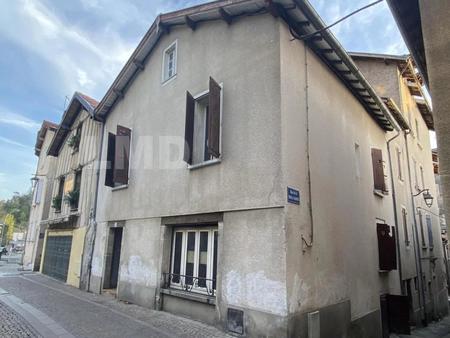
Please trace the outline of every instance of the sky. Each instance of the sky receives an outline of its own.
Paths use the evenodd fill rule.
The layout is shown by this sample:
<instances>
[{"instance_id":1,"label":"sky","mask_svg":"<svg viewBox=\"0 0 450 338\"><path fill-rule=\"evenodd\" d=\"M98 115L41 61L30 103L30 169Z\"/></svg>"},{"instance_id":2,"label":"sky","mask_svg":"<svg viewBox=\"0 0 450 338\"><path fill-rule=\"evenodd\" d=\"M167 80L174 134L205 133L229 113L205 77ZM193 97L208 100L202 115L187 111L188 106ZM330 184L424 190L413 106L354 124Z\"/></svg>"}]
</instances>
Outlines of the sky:
<instances>
[{"instance_id":1,"label":"sky","mask_svg":"<svg viewBox=\"0 0 450 338\"><path fill-rule=\"evenodd\" d=\"M73 0L69 1L51 0L0 0L0 200L9 198L16 192L27 192L31 187L31 178L36 169L37 158L33 153L37 134L43 119L59 123L67 100L78 90L100 101L104 94L158 14L206 2L199 0ZM346 50L396 54L406 54L407 50L386 3L384 2L366 10L335 26L332 30ZM310 0L313 5L326 23L332 23L346 14L369 3L372 0Z\"/></svg>"}]
</instances>

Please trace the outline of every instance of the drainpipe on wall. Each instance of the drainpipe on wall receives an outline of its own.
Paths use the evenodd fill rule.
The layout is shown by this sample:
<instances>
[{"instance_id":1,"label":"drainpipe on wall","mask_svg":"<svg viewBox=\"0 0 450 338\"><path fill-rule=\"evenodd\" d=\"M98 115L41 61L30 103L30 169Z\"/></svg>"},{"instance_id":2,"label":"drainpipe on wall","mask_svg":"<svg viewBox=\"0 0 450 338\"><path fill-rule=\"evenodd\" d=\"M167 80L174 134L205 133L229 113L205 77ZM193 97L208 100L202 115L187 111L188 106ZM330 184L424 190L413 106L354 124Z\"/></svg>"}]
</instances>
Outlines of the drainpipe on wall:
<instances>
[{"instance_id":1,"label":"drainpipe on wall","mask_svg":"<svg viewBox=\"0 0 450 338\"><path fill-rule=\"evenodd\" d=\"M88 267L87 291L90 292L91 277L92 269L92 264L95 245L96 234L97 228L97 222L96 217L97 211L98 193L100 181L101 158L104 136L104 120L99 120L101 123L101 135L99 148L98 153L98 161L96 171L96 181L97 179L96 186L93 207L91 218L92 225L93 229L92 242L88 259L89 260Z\"/></svg>"},{"instance_id":2,"label":"drainpipe on wall","mask_svg":"<svg viewBox=\"0 0 450 338\"><path fill-rule=\"evenodd\" d=\"M421 303L422 315L422 324L427 327L427 316L425 306L425 292L423 282L423 273L421 259L421 250L418 239L419 235L417 227L416 210L414 198L412 193L413 189L411 175L410 157L409 155L408 140L407 135L408 137L409 132L404 134L407 159L408 171L410 190L411 194L411 199L413 214L414 234L413 238L415 243L414 247L415 253L415 257L416 273L418 274L419 292L419 303Z\"/></svg>"},{"instance_id":3,"label":"drainpipe on wall","mask_svg":"<svg viewBox=\"0 0 450 338\"><path fill-rule=\"evenodd\" d=\"M305 72L305 98L306 120L306 141L307 157L308 179L309 208L310 220L310 243L307 242L303 235L301 235L302 240L305 246L309 248L313 247L313 238L314 232L313 217L312 200L311 181L310 158L310 135L309 112L309 92L308 69L308 63L307 54L308 50L307 46L305 42L303 42L304 46ZM305 247L303 251L305 253Z\"/></svg>"},{"instance_id":4,"label":"drainpipe on wall","mask_svg":"<svg viewBox=\"0 0 450 338\"><path fill-rule=\"evenodd\" d=\"M391 156L390 143L398 137L399 137L401 133L399 128L395 124L396 135L391 138L387 141L387 148L388 152L389 168L391 180L392 197L393 203L394 218L395 226L396 245L398 260L398 264L401 294L405 296L405 287L403 281L402 274L401 253L399 240L398 219L397 207L396 194L394 176L393 171L392 160Z\"/></svg>"}]
</instances>

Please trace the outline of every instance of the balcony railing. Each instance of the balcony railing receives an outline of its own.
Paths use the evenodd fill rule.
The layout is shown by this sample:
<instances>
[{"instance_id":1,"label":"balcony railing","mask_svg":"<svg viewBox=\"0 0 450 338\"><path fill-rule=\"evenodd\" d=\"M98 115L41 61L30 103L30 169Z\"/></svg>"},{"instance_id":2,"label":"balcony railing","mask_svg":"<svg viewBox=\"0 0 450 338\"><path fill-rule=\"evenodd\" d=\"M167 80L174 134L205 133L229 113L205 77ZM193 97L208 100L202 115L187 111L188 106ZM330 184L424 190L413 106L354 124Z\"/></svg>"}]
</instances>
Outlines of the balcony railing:
<instances>
[{"instance_id":1,"label":"balcony railing","mask_svg":"<svg viewBox=\"0 0 450 338\"><path fill-rule=\"evenodd\" d=\"M173 288L178 289L189 292L199 293L206 294L209 296L215 296L216 281L215 279L211 279L171 273L163 273L163 288Z\"/></svg>"}]
</instances>

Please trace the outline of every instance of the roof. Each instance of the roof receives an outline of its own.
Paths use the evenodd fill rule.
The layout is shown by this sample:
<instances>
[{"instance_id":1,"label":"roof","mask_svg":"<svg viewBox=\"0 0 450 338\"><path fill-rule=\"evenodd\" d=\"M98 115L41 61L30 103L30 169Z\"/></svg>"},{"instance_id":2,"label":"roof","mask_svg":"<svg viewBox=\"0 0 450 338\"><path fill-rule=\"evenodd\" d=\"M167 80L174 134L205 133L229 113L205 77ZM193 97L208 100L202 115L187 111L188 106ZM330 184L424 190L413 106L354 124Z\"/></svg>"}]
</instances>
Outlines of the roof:
<instances>
[{"instance_id":1,"label":"roof","mask_svg":"<svg viewBox=\"0 0 450 338\"><path fill-rule=\"evenodd\" d=\"M422 88L424 84L423 78L417 70L416 65L411 57L406 55L391 55L385 54L363 53L357 53L351 52L350 54L353 58L371 60L379 60L396 62L399 68L401 75L405 80L410 93L414 98L417 106L427 126L430 130L434 130L434 121L431 107L427 100Z\"/></svg>"},{"instance_id":2,"label":"roof","mask_svg":"<svg viewBox=\"0 0 450 338\"><path fill-rule=\"evenodd\" d=\"M374 58L378 59L382 59L388 61L393 61L406 62L409 56L410 55L400 55L384 54L378 53L358 52L349 52L349 55L353 57L363 58L372 59Z\"/></svg>"},{"instance_id":3,"label":"roof","mask_svg":"<svg viewBox=\"0 0 450 338\"><path fill-rule=\"evenodd\" d=\"M185 25L194 30L201 22L216 20L223 20L230 24L236 17L268 13L285 21L294 32L299 36L317 32L305 42L338 77L342 82L353 94L365 109L384 130L388 131L394 129L394 123L389 111L347 53L329 30L324 30L325 24L321 19L307 0L279 0L275 1L265 0L220 0L161 15L158 16L112 84L96 109L95 116L100 120L105 119L118 100L122 98L140 71L144 69L147 60L160 39L163 35L168 33L173 26Z\"/></svg>"},{"instance_id":4,"label":"roof","mask_svg":"<svg viewBox=\"0 0 450 338\"><path fill-rule=\"evenodd\" d=\"M50 146L48 151L48 155L53 156L58 156L61 147L69 132L72 125L76 119L81 109L84 108L87 112L93 116L95 107L96 108L98 104L96 100L86 95L79 92L75 92L67 108L64 113L60 124Z\"/></svg>"},{"instance_id":5,"label":"roof","mask_svg":"<svg viewBox=\"0 0 450 338\"><path fill-rule=\"evenodd\" d=\"M40 154L47 130L55 131L58 129L58 125L55 123L48 121L44 120L39 131L37 133L37 137L35 145L35 155L39 157Z\"/></svg>"},{"instance_id":6,"label":"roof","mask_svg":"<svg viewBox=\"0 0 450 338\"><path fill-rule=\"evenodd\" d=\"M410 127L407 121L404 117L397 105L395 103L393 99L388 97L382 97L382 99L385 104L391 112L392 115L403 130L410 130Z\"/></svg>"},{"instance_id":7,"label":"roof","mask_svg":"<svg viewBox=\"0 0 450 338\"><path fill-rule=\"evenodd\" d=\"M427 65L424 45L421 21L419 4L419 0L387 0L389 6L393 15L395 18L401 33L405 41L420 72L423 76L426 84L428 87L428 80Z\"/></svg>"}]
</instances>

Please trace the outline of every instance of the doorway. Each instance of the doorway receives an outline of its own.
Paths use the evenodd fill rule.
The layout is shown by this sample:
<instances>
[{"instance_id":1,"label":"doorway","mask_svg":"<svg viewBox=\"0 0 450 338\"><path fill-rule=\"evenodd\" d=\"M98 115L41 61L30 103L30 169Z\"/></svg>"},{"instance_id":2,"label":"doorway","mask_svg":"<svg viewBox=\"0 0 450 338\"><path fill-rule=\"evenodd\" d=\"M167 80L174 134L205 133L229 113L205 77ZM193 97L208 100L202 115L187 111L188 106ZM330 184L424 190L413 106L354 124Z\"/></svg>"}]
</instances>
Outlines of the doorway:
<instances>
[{"instance_id":1,"label":"doorway","mask_svg":"<svg viewBox=\"0 0 450 338\"><path fill-rule=\"evenodd\" d=\"M122 242L123 228L121 227L116 227L114 228L110 228L108 237L106 253L105 266L105 271L103 287L104 291L114 293L117 288L120 264L121 246Z\"/></svg>"}]
</instances>

